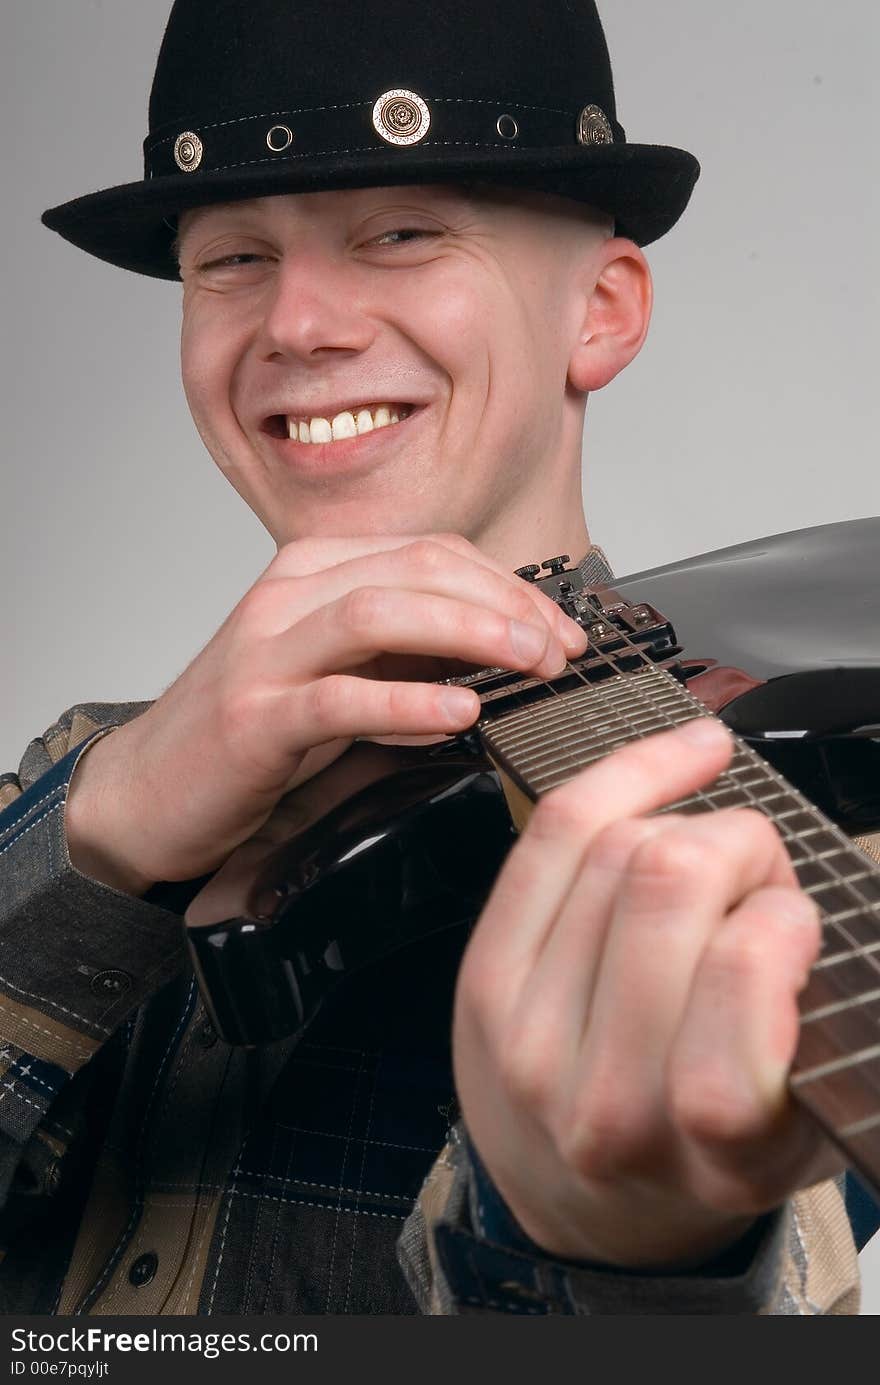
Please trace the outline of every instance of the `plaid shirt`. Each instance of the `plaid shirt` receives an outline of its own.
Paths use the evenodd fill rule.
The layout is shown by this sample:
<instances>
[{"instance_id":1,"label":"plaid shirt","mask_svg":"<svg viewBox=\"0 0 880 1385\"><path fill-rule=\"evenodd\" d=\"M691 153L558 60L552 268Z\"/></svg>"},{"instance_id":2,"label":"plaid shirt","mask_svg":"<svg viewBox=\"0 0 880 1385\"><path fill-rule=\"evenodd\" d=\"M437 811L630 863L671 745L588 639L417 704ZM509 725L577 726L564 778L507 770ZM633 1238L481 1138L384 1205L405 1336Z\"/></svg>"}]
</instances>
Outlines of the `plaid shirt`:
<instances>
[{"instance_id":1,"label":"plaid shirt","mask_svg":"<svg viewBox=\"0 0 880 1385\"><path fill-rule=\"evenodd\" d=\"M648 1277L553 1261L521 1236L456 1123L448 1037L453 988L464 935L453 930L431 942L414 979L409 961L385 967L381 983L349 987L319 1015L304 1039L246 1052L220 1041L207 1018L183 948L181 917L194 887L158 886L143 898L131 897L81 875L70 863L64 832L65 793L78 759L94 741L147 709L148 703L79 704L28 746L17 772L0 776L0 1245L0 1310L7 1313L172 1314L401 1313L857 1313L857 1260L840 1190L833 1182L813 1188L761 1223L740 1255L697 1275ZM594 563L586 576L608 575Z\"/></svg>"}]
</instances>

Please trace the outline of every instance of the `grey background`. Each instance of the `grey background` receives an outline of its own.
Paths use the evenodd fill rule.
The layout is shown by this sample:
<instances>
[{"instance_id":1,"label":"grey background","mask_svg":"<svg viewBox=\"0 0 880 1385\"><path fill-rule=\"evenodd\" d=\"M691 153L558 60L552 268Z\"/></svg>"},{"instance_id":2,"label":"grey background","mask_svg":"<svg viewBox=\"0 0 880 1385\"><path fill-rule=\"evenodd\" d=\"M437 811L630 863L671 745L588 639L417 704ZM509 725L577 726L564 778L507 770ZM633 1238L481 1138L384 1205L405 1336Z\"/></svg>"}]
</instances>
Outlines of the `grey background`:
<instances>
[{"instance_id":1,"label":"grey background","mask_svg":"<svg viewBox=\"0 0 880 1385\"><path fill-rule=\"evenodd\" d=\"M876 73L879 23L875 0L742 0L735 6L696 0L600 0L616 71L619 113L631 140L682 145L698 154L704 170L690 210L675 232L647 252L656 276L657 303L650 341L632 368L590 402L585 440L585 492L591 532L620 574L761 535L880 512L880 469L877 464L876 246L878 241ZM273 555L268 537L209 460L191 424L177 376L179 288L115 270L74 250L38 225L43 208L88 191L140 177L147 94L170 0L4 0L0 68L5 171L2 382L5 453L0 474L0 642L0 768L14 768L26 743L76 700L151 698L178 675ZM866 1311L880 1313L880 1237L866 1257Z\"/></svg>"}]
</instances>

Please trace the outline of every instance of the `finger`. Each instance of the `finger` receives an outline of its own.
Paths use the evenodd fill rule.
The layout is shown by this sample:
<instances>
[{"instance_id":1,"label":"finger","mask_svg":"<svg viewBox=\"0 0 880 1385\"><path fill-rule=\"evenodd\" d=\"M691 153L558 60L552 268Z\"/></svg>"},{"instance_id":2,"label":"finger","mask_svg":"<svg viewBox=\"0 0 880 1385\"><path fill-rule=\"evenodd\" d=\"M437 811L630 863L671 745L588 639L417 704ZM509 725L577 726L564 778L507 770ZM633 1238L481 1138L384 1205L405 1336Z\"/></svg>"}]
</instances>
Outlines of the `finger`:
<instances>
[{"instance_id":1,"label":"finger","mask_svg":"<svg viewBox=\"0 0 880 1385\"><path fill-rule=\"evenodd\" d=\"M381 536L349 539L333 538L298 541L281 549L263 576L267 578L303 578L318 574L334 579L329 599L361 585L386 585L381 575L386 569L386 564L368 561L398 553L401 581L417 582L419 590L440 591L472 601L480 595L518 619L538 619L546 622L571 656L584 652L587 640L583 629L540 589L520 578L460 536L442 533L418 536ZM449 587L435 585L440 574L453 582ZM420 585L427 578L430 586Z\"/></svg>"},{"instance_id":2,"label":"finger","mask_svg":"<svg viewBox=\"0 0 880 1385\"><path fill-rule=\"evenodd\" d=\"M292 752L340 738L361 736L453 734L474 721L479 714L479 698L469 690L430 684L378 681L352 675L338 674L318 679L266 703L266 715L272 718L273 735L284 739Z\"/></svg>"},{"instance_id":3,"label":"finger","mask_svg":"<svg viewBox=\"0 0 880 1385\"><path fill-rule=\"evenodd\" d=\"M545 626L510 620L503 614L472 603L393 588L373 586L360 587L312 613L275 639L274 662L282 679L292 656L296 658L298 679L303 680L361 667L383 654L432 656L534 672L542 677L562 669L566 658Z\"/></svg>"},{"instance_id":4,"label":"finger","mask_svg":"<svg viewBox=\"0 0 880 1385\"><path fill-rule=\"evenodd\" d=\"M382 554L344 563L306 578L283 579L290 598L272 603L272 626L264 627L264 634L280 633L315 612L359 590L384 589L445 597L462 603L464 616L476 605L534 627L547 641L546 667L541 670L548 677L561 670L567 653L559 638L559 624L554 615L549 621L538 611L524 584L506 579L468 559L453 560L446 549L431 541L421 541L399 549L391 554Z\"/></svg>"},{"instance_id":5,"label":"finger","mask_svg":"<svg viewBox=\"0 0 880 1385\"><path fill-rule=\"evenodd\" d=\"M787 1091L787 1075L796 1050L799 1028L797 999L822 944L818 910L809 898L797 889L770 887L754 892L733 911L704 952L670 1057L667 1078L668 1104L678 1127L699 1154L705 1194L710 1199L755 1197L769 1205L789 1186L794 1164L824 1176L828 1152L815 1126L795 1106ZM773 1141L776 1156L772 1158L767 1141Z\"/></svg>"},{"instance_id":6,"label":"finger","mask_svg":"<svg viewBox=\"0 0 880 1385\"><path fill-rule=\"evenodd\" d=\"M518 989L524 983L578 876L588 848L599 832L615 821L647 813L682 798L713 781L730 761L734 742L722 724L709 717L699 717L679 728L635 741L585 769L564 785L543 795L503 867L471 942L479 960L484 954L489 970L502 956L510 984Z\"/></svg>"},{"instance_id":7,"label":"finger","mask_svg":"<svg viewBox=\"0 0 880 1385\"><path fill-rule=\"evenodd\" d=\"M618 881L608 936L585 1020L580 1064L600 1091L613 1084L632 1117L628 1131L636 1149L642 1135L665 1124L664 1068L705 947L731 909L752 892L776 880L791 886L795 880L778 835L766 818L754 811L725 810L680 818L635 846Z\"/></svg>"},{"instance_id":8,"label":"finger","mask_svg":"<svg viewBox=\"0 0 880 1385\"><path fill-rule=\"evenodd\" d=\"M485 1035L498 1052L506 1054L505 1069L511 1084L537 1116L548 1124L578 1060L585 1019L608 930L621 873L638 844L669 828L670 817L626 820L613 824L598 835L565 901L535 965L519 989L505 970L505 956L496 957L490 974L481 978L479 999Z\"/></svg>"}]
</instances>

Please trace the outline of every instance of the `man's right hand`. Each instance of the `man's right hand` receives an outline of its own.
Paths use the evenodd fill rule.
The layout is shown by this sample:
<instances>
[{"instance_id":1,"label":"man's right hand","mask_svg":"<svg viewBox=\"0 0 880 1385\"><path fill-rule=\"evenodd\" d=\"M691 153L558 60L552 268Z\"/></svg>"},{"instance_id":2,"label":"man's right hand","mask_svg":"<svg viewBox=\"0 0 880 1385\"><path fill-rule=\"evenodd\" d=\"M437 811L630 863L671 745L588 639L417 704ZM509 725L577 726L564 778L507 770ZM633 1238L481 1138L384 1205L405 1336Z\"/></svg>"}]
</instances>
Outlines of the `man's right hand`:
<instances>
[{"instance_id":1,"label":"man's right hand","mask_svg":"<svg viewBox=\"0 0 880 1385\"><path fill-rule=\"evenodd\" d=\"M459 664L516 669L549 678L586 647L586 636L547 596L507 571L458 535L301 540L285 546L184 673L139 717L97 741L78 762L65 807L70 858L80 871L130 893L141 894L155 882L192 879L216 869L265 822L280 798L340 755L356 737L391 735L451 735L465 730L479 715L477 694L436 684Z\"/></svg>"}]
</instances>

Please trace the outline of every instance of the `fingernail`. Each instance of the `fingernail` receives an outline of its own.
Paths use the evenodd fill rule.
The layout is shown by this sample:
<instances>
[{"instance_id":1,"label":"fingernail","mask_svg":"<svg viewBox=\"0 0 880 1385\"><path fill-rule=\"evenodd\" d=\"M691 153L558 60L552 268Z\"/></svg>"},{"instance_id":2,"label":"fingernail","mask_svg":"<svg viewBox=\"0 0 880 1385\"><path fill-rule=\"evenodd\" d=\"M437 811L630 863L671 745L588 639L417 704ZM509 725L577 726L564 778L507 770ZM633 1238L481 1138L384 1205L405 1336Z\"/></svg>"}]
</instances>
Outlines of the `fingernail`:
<instances>
[{"instance_id":1,"label":"fingernail","mask_svg":"<svg viewBox=\"0 0 880 1385\"><path fill-rule=\"evenodd\" d=\"M442 691L440 698L440 704L443 711L454 725L459 726L466 721L473 721L479 709L476 703L476 695L467 689L455 688L447 688Z\"/></svg>"},{"instance_id":2,"label":"fingernail","mask_svg":"<svg viewBox=\"0 0 880 1385\"><path fill-rule=\"evenodd\" d=\"M548 641L549 632L540 630L529 624L511 619L510 624L510 640L517 658L525 662L531 663L536 662L545 651Z\"/></svg>"},{"instance_id":3,"label":"fingernail","mask_svg":"<svg viewBox=\"0 0 880 1385\"><path fill-rule=\"evenodd\" d=\"M559 636L565 648L573 654L585 652L588 642L586 631L574 621L566 616L560 623Z\"/></svg>"},{"instance_id":4,"label":"fingernail","mask_svg":"<svg viewBox=\"0 0 880 1385\"><path fill-rule=\"evenodd\" d=\"M818 906L812 898L799 890L792 889L787 897L781 901L779 912L783 919L798 927L808 926L814 927L821 922L821 913Z\"/></svg>"},{"instance_id":5,"label":"fingernail","mask_svg":"<svg viewBox=\"0 0 880 1385\"><path fill-rule=\"evenodd\" d=\"M718 719L706 716L700 716L682 724L678 729L680 736L696 746L707 746L720 743L724 739L729 740L729 732Z\"/></svg>"}]
</instances>

